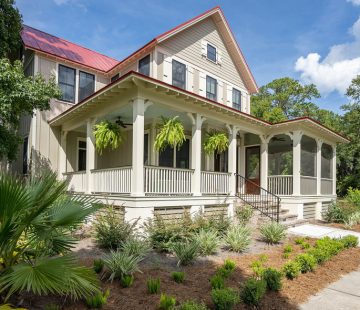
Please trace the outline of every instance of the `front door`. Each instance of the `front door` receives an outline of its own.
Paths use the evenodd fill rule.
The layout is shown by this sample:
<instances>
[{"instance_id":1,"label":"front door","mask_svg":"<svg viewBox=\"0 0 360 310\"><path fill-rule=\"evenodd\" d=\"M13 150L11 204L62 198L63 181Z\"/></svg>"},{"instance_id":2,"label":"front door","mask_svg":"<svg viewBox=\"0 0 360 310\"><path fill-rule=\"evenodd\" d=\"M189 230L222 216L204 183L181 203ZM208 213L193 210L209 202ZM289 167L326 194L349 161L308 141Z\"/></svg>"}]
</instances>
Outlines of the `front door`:
<instances>
[{"instance_id":1,"label":"front door","mask_svg":"<svg viewBox=\"0 0 360 310\"><path fill-rule=\"evenodd\" d=\"M246 150L246 174L245 176L248 181L246 183L246 193L249 194L259 194L259 189L256 185L260 186L260 146L256 146L252 147L247 147Z\"/></svg>"}]
</instances>

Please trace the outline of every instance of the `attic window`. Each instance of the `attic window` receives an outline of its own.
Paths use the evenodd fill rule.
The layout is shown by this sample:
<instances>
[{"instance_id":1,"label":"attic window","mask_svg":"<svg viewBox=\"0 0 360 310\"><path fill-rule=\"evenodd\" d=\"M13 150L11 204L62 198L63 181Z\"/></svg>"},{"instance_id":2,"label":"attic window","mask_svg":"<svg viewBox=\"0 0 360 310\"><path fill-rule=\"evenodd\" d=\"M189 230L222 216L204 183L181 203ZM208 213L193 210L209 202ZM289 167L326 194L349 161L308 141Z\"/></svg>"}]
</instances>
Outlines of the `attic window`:
<instances>
[{"instance_id":1,"label":"attic window","mask_svg":"<svg viewBox=\"0 0 360 310\"><path fill-rule=\"evenodd\" d=\"M217 51L215 47L208 43L207 46L207 58L212 61L215 62L217 61Z\"/></svg>"}]
</instances>

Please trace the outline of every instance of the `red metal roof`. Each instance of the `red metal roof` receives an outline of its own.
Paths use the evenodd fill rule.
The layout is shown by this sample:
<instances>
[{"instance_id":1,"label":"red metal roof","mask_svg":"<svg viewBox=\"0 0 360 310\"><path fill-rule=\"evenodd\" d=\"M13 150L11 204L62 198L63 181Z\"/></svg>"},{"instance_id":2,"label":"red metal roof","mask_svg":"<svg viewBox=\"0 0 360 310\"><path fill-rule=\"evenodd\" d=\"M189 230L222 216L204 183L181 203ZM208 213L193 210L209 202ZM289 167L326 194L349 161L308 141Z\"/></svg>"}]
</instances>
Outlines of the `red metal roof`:
<instances>
[{"instance_id":1,"label":"red metal roof","mask_svg":"<svg viewBox=\"0 0 360 310\"><path fill-rule=\"evenodd\" d=\"M21 33L21 36L24 43L25 47L46 53L58 57L101 71L106 72L119 63L119 61L81 46L60 38L54 36L36 29L29 26L23 25L23 29Z\"/></svg>"}]
</instances>

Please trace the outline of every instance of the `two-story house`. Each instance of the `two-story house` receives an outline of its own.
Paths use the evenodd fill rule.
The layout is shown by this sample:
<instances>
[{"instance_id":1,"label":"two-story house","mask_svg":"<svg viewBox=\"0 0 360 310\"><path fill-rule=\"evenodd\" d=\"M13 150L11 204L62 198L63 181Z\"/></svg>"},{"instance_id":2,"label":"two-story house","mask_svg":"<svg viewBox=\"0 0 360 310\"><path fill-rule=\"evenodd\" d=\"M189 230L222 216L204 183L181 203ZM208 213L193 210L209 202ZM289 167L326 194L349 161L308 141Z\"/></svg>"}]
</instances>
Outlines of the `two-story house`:
<instances>
[{"instance_id":1,"label":"two-story house","mask_svg":"<svg viewBox=\"0 0 360 310\"><path fill-rule=\"evenodd\" d=\"M336 198L336 143L347 143L346 138L309 118L302 118L274 124L250 116L250 96L259 89L221 9L216 7L158 36L120 62L116 60L75 44L27 26L22 31L25 70L28 75L40 73L47 79L53 74L62 92L62 100L52 100L50 112L37 112L31 117L25 117L20 130L25 139L18 162L13 164L13 169L25 173L30 169L46 166L58 172L60 178L68 178L70 191L89 194L125 207L125 219L152 217L154 213L180 213L187 208L194 212L214 212L222 205L231 217L237 201L245 201L274 219L278 218L277 201L281 197L281 207L297 218L319 218L331 201ZM178 116L186 130L186 142L178 149L168 148L158 153L154 146L160 116L169 117ZM94 125L103 120L115 121L119 119L124 123L125 143L115 150L106 150L100 155L95 150ZM204 133L213 129L224 131L229 135L229 149L221 154L206 155L203 148Z\"/></svg>"}]
</instances>

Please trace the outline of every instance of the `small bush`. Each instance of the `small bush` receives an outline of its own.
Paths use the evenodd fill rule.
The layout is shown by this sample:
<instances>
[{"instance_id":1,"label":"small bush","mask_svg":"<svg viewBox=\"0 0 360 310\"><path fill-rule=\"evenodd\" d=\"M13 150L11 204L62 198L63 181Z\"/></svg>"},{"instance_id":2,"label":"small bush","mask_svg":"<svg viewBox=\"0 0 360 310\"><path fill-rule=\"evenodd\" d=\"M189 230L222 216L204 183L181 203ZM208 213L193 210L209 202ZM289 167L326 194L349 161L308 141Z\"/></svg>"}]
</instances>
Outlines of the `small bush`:
<instances>
[{"instance_id":1,"label":"small bush","mask_svg":"<svg viewBox=\"0 0 360 310\"><path fill-rule=\"evenodd\" d=\"M239 301L239 294L234 289L228 288L224 288L222 289L213 289L211 293L211 297L214 304L216 310L231 310Z\"/></svg>"},{"instance_id":2,"label":"small bush","mask_svg":"<svg viewBox=\"0 0 360 310\"><path fill-rule=\"evenodd\" d=\"M172 272L171 275L172 279L177 283L183 283L185 278L185 274L184 272L180 272L174 271L176 272Z\"/></svg>"},{"instance_id":3,"label":"small bush","mask_svg":"<svg viewBox=\"0 0 360 310\"><path fill-rule=\"evenodd\" d=\"M248 205L242 206L244 207L239 208L235 211L235 215L238 220L240 224L247 224L250 220L254 213L254 211L252 207Z\"/></svg>"},{"instance_id":4,"label":"small bush","mask_svg":"<svg viewBox=\"0 0 360 310\"><path fill-rule=\"evenodd\" d=\"M133 275L123 275L120 279L120 284L123 288L127 288L131 286L133 284L134 280L134 279Z\"/></svg>"},{"instance_id":5,"label":"small bush","mask_svg":"<svg viewBox=\"0 0 360 310\"><path fill-rule=\"evenodd\" d=\"M103 305L105 305L110 294L110 292L111 291L107 290L103 293L100 292L93 296L89 297L86 299L86 303L89 308L98 309L102 308Z\"/></svg>"},{"instance_id":6,"label":"small bush","mask_svg":"<svg viewBox=\"0 0 360 310\"><path fill-rule=\"evenodd\" d=\"M207 308L205 304L196 302L197 301L187 301L183 303L178 307L178 310L207 310Z\"/></svg>"},{"instance_id":7,"label":"small bush","mask_svg":"<svg viewBox=\"0 0 360 310\"><path fill-rule=\"evenodd\" d=\"M160 289L160 279L155 279L151 278L147 280L147 284L148 292L151 294L155 294L159 293Z\"/></svg>"},{"instance_id":8,"label":"small bush","mask_svg":"<svg viewBox=\"0 0 360 310\"><path fill-rule=\"evenodd\" d=\"M140 260L143 260L150 251L151 249L150 244L145 241L141 240L138 238L131 238L124 242L121 247L122 251L128 255L130 255L136 257Z\"/></svg>"},{"instance_id":9,"label":"small bush","mask_svg":"<svg viewBox=\"0 0 360 310\"><path fill-rule=\"evenodd\" d=\"M229 228L225 237L225 241L226 243L229 247L229 249L235 252L242 252L246 250L249 246L251 242L251 230L247 227L243 225L239 225L237 226L233 226Z\"/></svg>"},{"instance_id":10,"label":"small bush","mask_svg":"<svg viewBox=\"0 0 360 310\"><path fill-rule=\"evenodd\" d=\"M104 265L104 261L101 259L95 259L93 262L93 269L96 273L100 273L103 269Z\"/></svg>"},{"instance_id":11,"label":"small bush","mask_svg":"<svg viewBox=\"0 0 360 310\"><path fill-rule=\"evenodd\" d=\"M216 274L218 275L214 275L210 280L211 287L214 289L223 289L225 286L225 282L224 277L221 277L223 276Z\"/></svg>"},{"instance_id":12,"label":"small bush","mask_svg":"<svg viewBox=\"0 0 360 310\"><path fill-rule=\"evenodd\" d=\"M301 268L299 264L295 261L289 261L283 265L283 272L286 277L291 280L296 278L297 277L298 277L301 272Z\"/></svg>"},{"instance_id":13,"label":"small bush","mask_svg":"<svg viewBox=\"0 0 360 310\"><path fill-rule=\"evenodd\" d=\"M174 309L174 308L176 304L176 299L175 297L164 294L161 294L160 300L159 309L164 310L169 310Z\"/></svg>"},{"instance_id":14,"label":"small bush","mask_svg":"<svg viewBox=\"0 0 360 310\"><path fill-rule=\"evenodd\" d=\"M242 300L245 304L257 306L260 302L262 298L266 291L266 282L263 280L258 280L253 278L249 278L245 283L245 285L241 291L240 295Z\"/></svg>"},{"instance_id":15,"label":"small bush","mask_svg":"<svg viewBox=\"0 0 360 310\"><path fill-rule=\"evenodd\" d=\"M172 245L172 249L178 260L178 265L188 265L192 263L199 255L199 244L196 242L180 242Z\"/></svg>"},{"instance_id":16,"label":"small bush","mask_svg":"<svg viewBox=\"0 0 360 310\"><path fill-rule=\"evenodd\" d=\"M311 255L307 253L303 253L305 254L300 254L296 256L295 261L299 264L301 272L304 273L312 271L315 269L317 262L314 256Z\"/></svg>"},{"instance_id":17,"label":"small bush","mask_svg":"<svg viewBox=\"0 0 360 310\"><path fill-rule=\"evenodd\" d=\"M196 241L199 245L199 251L202 256L205 256L210 255L216 253L220 245L221 240L216 231L212 229L207 230L203 229L199 229L201 230L194 236L195 243Z\"/></svg>"},{"instance_id":18,"label":"small bush","mask_svg":"<svg viewBox=\"0 0 360 310\"><path fill-rule=\"evenodd\" d=\"M279 291L282 287L282 281L281 283L282 274L281 272L275 269L271 268L268 268L264 270L263 274L263 278L266 283L267 289L273 291Z\"/></svg>"},{"instance_id":19,"label":"small bush","mask_svg":"<svg viewBox=\"0 0 360 310\"><path fill-rule=\"evenodd\" d=\"M340 240L345 248L357 247L359 241L358 238L358 237L352 235L349 235L342 237Z\"/></svg>"},{"instance_id":20,"label":"small bush","mask_svg":"<svg viewBox=\"0 0 360 310\"><path fill-rule=\"evenodd\" d=\"M270 244L276 244L278 243L286 237L286 226L285 226L274 221L271 222L267 223L266 223L260 227L260 232L264 241Z\"/></svg>"}]
</instances>

